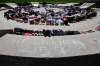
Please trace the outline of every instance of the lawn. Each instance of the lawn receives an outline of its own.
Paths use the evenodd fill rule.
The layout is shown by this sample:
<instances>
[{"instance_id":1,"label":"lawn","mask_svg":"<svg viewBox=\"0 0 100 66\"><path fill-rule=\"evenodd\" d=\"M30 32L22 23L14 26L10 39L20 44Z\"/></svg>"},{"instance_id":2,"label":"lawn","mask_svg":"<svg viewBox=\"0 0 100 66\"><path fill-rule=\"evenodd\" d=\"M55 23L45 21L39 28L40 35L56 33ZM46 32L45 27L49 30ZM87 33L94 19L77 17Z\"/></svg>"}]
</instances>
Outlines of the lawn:
<instances>
[{"instance_id":1,"label":"lawn","mask_svg":"<svg viewBox=\"0 0 100 66\"><path fill-rule=\"evenodd\" d=\"M31 1L36 2L41 2L54 3L62 3L75 2L81 2L85 0L0 0L0 3L11 2L22 3L29 2L33 2Z\"/></svg>"}]
</instances>

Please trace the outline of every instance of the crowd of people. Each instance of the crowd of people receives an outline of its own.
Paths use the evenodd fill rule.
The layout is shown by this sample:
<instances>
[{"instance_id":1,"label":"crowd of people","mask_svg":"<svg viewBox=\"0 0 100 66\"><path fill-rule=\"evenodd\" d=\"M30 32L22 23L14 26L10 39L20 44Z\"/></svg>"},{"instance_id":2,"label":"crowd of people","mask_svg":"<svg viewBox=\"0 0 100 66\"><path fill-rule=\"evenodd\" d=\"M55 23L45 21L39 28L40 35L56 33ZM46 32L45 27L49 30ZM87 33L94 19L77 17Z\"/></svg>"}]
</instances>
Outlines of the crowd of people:
<instances>
[{"instance_id":1,"label":"crowd of people","mask_svg":"<svg viewBox=\"0 0 100 66\"><path fill-rule=\"evenodd\" d=\"M28 30L20 28L14 28L12 32L12 30L10 30L10 34L22 35L29 36L42 36L49 37L54 36L58 36L71 35L84 34L95 32L96 31L91 30L85 31L65 31L61 29L54 29L50 30L48 29L44 29L40 31L41 30Z\"/></svg>"},{"instance_id":2,"label":"crowd of people","mask_svg":"<svg viewBox=\"0 0 100 66\"><path fill-rule=\"evenodd\" d=\"M61 29L57 29L49 30L50 29L46 30L44 29L40 31L36 30L38 31L34 30L27 30L20 28L14 28L12 32L12 34L22 35L29 36L43 36L47 37L48 35L48 37L55 36L60 36L69 35L73 35L80 34L80 32L78 31L65 31Z\"/></svg>"},{"instance_id":3,"label":"crowd of people","mask_svg":"<svg viewBox=\"0 0 100 66\"><path fill-rule=\"evenodd\" d=\"M50 30L48 29L44 29L40 31L41 30L28 30L20 28L14 28L12 32L12 30L10 30L10 34L22 35L29 36L42 36L47 37L56 36L60 36L71 35L84 34L95 32L96 31L91 30L85 31L65 31L61 29L54 29Z\"/></svg>"},{"instance_id":4,"label":"crowd of people","mask_svg":"<svg viewBox=\"0 0 100 66\"><path fill-rule=\"evenodd\" d=\"M78 31L70 30L72 31L68 30L68 31L60 29L56 29L48 30L50 29L36 30L29 30L16 27L17 28L12 29L0 30L1 32L0 33L0 37L4 36L6 34L12 34L16 35L29 36L42 36L47 37L56 36L60 36L73 35L85 34L94 32L96 32L92 30L84 31Z\"/></svg>"},{"instance_id":5,"label":"crowd of people","mask_svg":"<svg viewBox=\"0 0 100 66\"><path fill-rule=\"evenodd\" d=\"M51 6L53 7L49 6L40 6L36 7L32 6L21 6L11 9L4 13L4 17L8 19L6 20L13 19L11 20L16 20L17 22L26 23L38 25L39 24L54 25L70 25L67 23L73 23L81 21L81 20L93 17L97 15L97 12L94 10L90 8L84 9L86 8L81 8L73 6L62 6L64 7L56 6Z\"/></svg>"}]
</instances>

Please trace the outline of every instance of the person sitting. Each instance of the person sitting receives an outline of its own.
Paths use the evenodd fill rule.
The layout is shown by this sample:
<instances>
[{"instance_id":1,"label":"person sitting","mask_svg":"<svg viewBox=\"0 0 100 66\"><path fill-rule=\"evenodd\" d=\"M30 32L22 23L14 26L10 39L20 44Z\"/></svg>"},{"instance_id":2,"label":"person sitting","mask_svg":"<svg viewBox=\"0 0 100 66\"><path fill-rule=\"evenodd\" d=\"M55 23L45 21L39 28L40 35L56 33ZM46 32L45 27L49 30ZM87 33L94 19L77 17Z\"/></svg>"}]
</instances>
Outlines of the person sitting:
<instances>
[{"instance_id":1,"label":"person sitting","mask_svg":"<svg viewBox=\"0 0 100 66\"><path fill-rule=\"evenodd\" d=\"M70 18L66 17L63 17L64 24L67 26L70 25L68 23L68 19Z\"/></svg>"},{"instance_id":2,"label":"person sitting","mask_svg":"<svg viewBox=\"0 0 100 66\"><path fill-rule=\"evenodd\" d=\"M18 28L14 28L13 30L13 34L14 33L18 35L23 35L24 33L24 29Z\"/></svg>"},{"instance_id":3,"label":"person sitting","mask_svg":"<svg viewBox=\"0 0 100 66\"><path fill-rule=\"evenodd\" d=\"M57 19L56 22L57 25L63 25L64 24L62 19Z\"/></svg>"},{"instance_id":4,"label":"person sitting","mask_svg":"<svg viewBox=\"0 0 100 66\"><path fill-rule=\"evenodd\" d=\"M45 37L49 36L47 37L51 37L51 31L49 30L44 30L43 28L43 34Z\"/></svg>"}]
</instances>

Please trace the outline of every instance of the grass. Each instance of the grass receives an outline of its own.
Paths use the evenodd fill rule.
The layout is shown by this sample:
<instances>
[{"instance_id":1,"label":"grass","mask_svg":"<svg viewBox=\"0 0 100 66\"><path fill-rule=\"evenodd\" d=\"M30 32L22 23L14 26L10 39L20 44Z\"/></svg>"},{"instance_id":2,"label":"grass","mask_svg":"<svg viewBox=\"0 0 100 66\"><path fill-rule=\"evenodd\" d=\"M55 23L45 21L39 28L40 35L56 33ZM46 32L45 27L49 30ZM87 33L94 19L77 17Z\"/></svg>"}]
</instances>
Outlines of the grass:
<instances>
[{"instance_id":1,"label":"grass","mask_svg":"<svg viewBox=\"0 0 100 66\"><path fill-rule=\"evenodd\" d=\"M54 3L61 3L74 2L82 2L84 0L0 0L0 3L5 3L10 2L19 3L32 2L32 1L35 2L41 2Z\"/></svg>"},{"instance_id":2,"label":"grass","mask_svg":"<svg viewBox=\"0 0 100 66\"><path fill-rule=\"evenodd\" d=\"M0 4L7 3L17 3L19 5L29 5L31 3L29 2L34 2L47 3L55 3L53 4L58 3L71 3L69 2L73 3L72 2L77 3L81 3L86 0L0 0Z\"/></svg>"}]
</instances>

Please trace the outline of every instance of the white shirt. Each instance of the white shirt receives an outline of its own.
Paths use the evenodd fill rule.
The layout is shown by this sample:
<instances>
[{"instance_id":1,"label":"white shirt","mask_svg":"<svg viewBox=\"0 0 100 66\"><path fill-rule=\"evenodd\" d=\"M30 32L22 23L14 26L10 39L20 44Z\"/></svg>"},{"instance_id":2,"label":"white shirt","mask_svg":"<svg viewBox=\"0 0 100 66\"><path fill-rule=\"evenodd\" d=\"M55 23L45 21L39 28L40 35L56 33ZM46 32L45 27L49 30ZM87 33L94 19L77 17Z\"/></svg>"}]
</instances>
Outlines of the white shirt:
<instances>
[{"instance_id":1,"label":"white shirt","mask_svg":"<svg viewBox=\"0 0 100 66\"><path fill-rule=\"evenodd\" d=\"M60 24L64 22L60 19L59 19L55 21L57 22L56 23Z\"/></svg>"}]
</instances>

